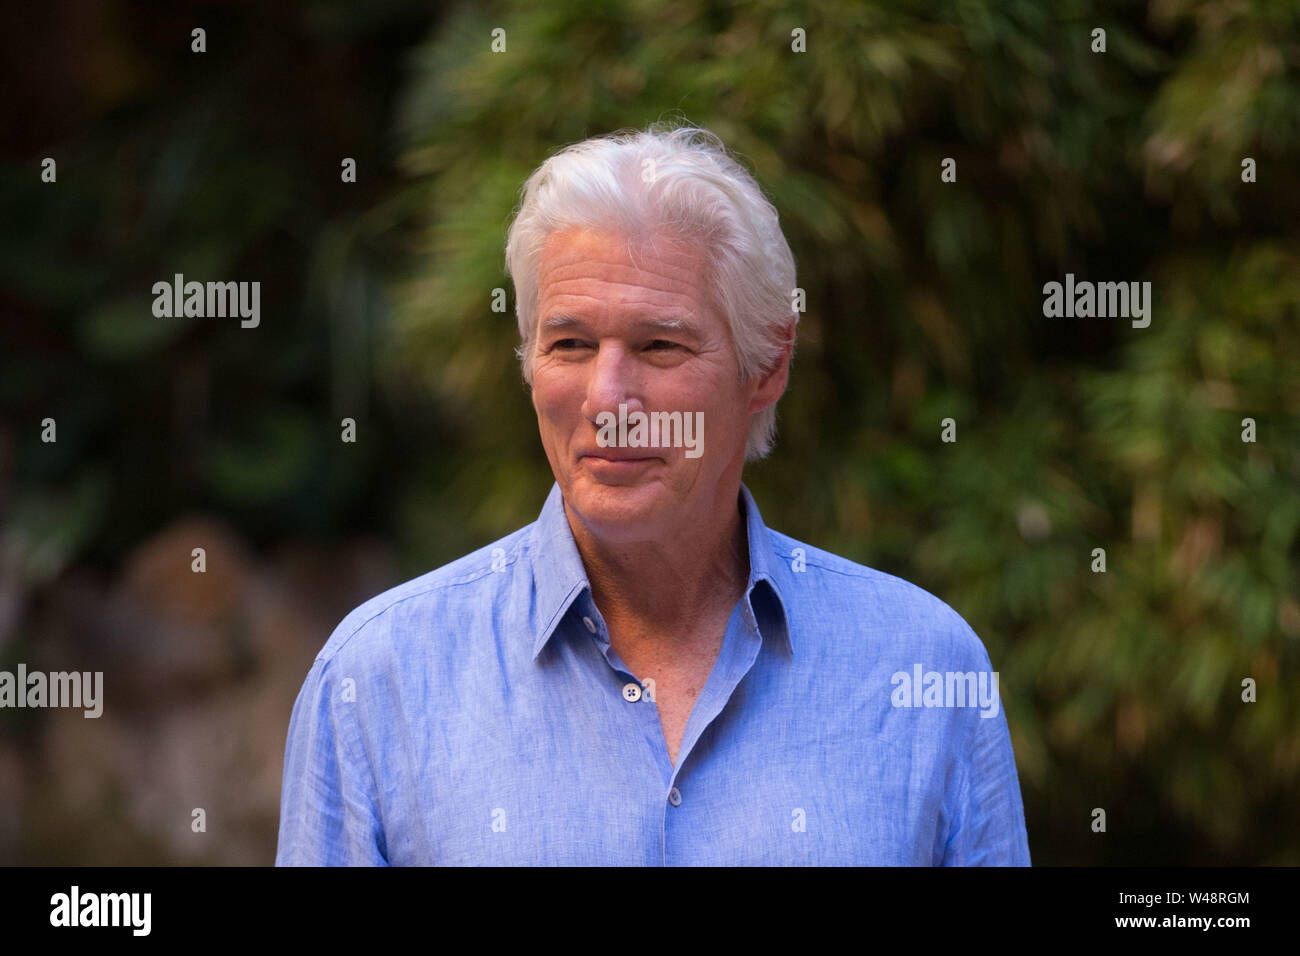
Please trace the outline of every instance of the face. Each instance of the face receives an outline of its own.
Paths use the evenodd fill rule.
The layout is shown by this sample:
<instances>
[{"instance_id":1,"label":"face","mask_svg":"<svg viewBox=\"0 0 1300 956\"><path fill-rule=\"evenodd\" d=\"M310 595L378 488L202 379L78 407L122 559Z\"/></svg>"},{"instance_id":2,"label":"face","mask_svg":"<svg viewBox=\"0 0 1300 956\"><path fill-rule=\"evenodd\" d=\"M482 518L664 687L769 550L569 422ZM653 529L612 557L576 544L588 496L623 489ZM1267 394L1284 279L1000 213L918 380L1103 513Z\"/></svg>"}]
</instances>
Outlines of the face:
<instances>
[{"instance_id":1,"label":"face","mask_svg":"<svg viewBox=\"0 0 1300 956\"><path fill-rule=\"evenodd\" d=\"M661 235L630 250L626 237L616 232L575 229L551 234L543 250L538 270L538 327L533 356L533 396L542 442L571 517L609 544L663 539L722 507L734 508L752 414L777 400L785 383L785 362L778 372L742 385L730 330L709 296L707 270L700 247ZM598 439L603 412L617 417L623 403L630 428L636 412L679 412L704 425L699 457L687 457L687 447L603 447Z\"/></svg>"}]
</instances>

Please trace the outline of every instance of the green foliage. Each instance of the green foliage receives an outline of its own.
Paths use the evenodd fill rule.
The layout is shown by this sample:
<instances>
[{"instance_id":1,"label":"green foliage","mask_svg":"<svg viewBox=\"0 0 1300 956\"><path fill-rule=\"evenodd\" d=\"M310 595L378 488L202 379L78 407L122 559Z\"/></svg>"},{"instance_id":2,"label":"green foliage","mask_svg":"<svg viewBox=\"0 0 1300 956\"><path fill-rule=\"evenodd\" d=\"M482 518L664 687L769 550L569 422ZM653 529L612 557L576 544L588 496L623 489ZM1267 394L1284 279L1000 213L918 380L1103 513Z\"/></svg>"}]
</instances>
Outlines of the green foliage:
<instances>
[{"instance_id":1,"label":"green foliage","mask_svg":"<svg viewBox=\"0 0 1300 956\"><path fill-rule=\"evenodd\" d=\"M392 224L385 216L386 102L399 76L387 65L383 31L415 21L427 28L428 12L413 2L374 7L368 20L324 2L284 18L265 10L248 19L214 13L205 19L212 47L205 55L189 53L190 15L182 9L158 16L129 3L103 5L92 54L94 111L79 135L33 144L31 155L3 167L5 221L0 258L0 281L20 314L0 359L0 397L13 446L15 503L75 486L94 467L103 479L94 535L83 534L85 508L69 501L53 511L69 524L28 522L17 509L4 524L21 575L43 578L78 560L114 564L128 548L179 515L200 509L224 515L263 543L301 532L333 533L359 524L371 507L385 513L391 473L378 450L393 443L395 414L369 408L374 398L369 355L388 308L380 267L391 258ZM246 331L232 318L157 318L151 313L153 282L191 279L261 282L261 325ZM80 102L90 96L52 59L31 85ZM339 43L376 43L371 63L339 64ZM357 419L359 439L351 454L339 454L339 422L345 415ZM58 421L58 444L42 444L36 423L48 416ZM340 183L340 160L354 156L361 171L356 185ZM57 183L39 181L43 156L58 160Z\"/></svg>"}]
</instances>

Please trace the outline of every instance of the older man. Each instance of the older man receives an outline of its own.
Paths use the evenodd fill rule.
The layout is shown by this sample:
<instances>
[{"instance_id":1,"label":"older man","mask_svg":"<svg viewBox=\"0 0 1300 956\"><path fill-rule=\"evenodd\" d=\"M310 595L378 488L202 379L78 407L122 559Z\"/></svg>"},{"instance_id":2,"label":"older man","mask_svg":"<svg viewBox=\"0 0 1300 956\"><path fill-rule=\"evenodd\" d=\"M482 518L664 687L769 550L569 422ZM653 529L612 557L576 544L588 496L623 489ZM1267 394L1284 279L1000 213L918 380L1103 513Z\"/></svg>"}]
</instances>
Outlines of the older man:
<instances>
[{"instance_id":1,"label":"older man","mask_svg":"<svg viewBox=\"0 0 1300 956\"><path fill-rule=\"evenodd\" d=\"M1013 754L985 647L955 611L917 587L768 530L741 479L743 464L769 452L794 340L794 262L770 202L714 136L699 129L654 129L578 143L550 158L529 179L506 245L522 339L519 351L555 483L535 524L366 602L343 620L316 659L293 709L286 754L277 864L1029 864L1029 855ZM689 423L700 424L693 452L682 439Z\"/></svg>"}]
</instances>

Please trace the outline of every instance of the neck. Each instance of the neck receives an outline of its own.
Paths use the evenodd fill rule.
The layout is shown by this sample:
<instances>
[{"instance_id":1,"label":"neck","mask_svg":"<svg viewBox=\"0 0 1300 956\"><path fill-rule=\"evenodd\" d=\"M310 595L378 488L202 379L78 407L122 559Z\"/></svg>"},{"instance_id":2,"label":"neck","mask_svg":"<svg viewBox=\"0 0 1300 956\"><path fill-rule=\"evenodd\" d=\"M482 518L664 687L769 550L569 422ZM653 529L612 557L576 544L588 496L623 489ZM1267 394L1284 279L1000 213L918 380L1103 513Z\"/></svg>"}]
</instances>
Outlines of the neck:
<instances>
[{"instance_id":1,"label":"neck","mask_svg":"<svg viewBox=\"0 0 1300 956\"><path fill-rule=\"evenodd\" d=\"M658 535L633 542L611 544L600 539L565 507L567 517L592 588L593 599L610 628L633 640L643 637L669 643L688 642L693 637L697 624L722 614L729 615L742 594L749 575L747 531L738 509L739 480L697 509L659 531Z\"/></svg>"}]
</instances>

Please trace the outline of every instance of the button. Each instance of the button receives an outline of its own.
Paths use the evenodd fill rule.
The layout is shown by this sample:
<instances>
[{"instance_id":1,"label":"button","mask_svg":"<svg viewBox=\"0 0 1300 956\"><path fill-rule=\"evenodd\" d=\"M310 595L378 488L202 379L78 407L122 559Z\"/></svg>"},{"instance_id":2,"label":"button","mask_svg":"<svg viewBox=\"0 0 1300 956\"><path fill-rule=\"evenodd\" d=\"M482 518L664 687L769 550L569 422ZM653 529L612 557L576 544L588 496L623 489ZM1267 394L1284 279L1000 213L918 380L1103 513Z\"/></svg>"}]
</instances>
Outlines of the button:
<instances>
[{"instance_id":1,"label":"button","mask_svg":"<svg viewBox=\"0 0 1300 956\"><path fill-rule=\"evenodd\" d=\"M582 619L584 624L591 633L595 633L597 628L595 624L590 617L584 616Z\"/></svg>"},{"instance_id":2,"label":"button","mask_svg":"<svg viewBox=\"0 0 1300 956\"><path fill-rule=\"evenodd\" d=\"M630 682L624 685L622 692L624 698L629 702L637 702L641 697L641 688L636 682Z\"/></svg>"},{"instance_id":3,"label":"button","mask_svg":"<svg viewBox=\"0 0 1300 956\"><path fill-rule=\"evenodd\" d=\"M674 786L669 792L668 798L670 803L675 807L680 805L682 801L682 797L680 791Z\"/></svg>"}]
</instances>

